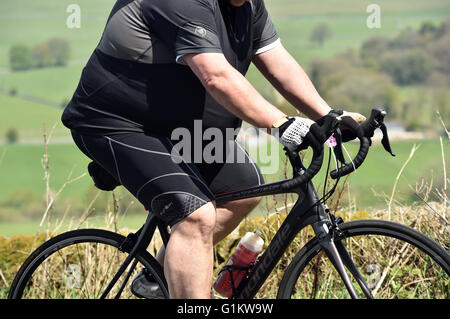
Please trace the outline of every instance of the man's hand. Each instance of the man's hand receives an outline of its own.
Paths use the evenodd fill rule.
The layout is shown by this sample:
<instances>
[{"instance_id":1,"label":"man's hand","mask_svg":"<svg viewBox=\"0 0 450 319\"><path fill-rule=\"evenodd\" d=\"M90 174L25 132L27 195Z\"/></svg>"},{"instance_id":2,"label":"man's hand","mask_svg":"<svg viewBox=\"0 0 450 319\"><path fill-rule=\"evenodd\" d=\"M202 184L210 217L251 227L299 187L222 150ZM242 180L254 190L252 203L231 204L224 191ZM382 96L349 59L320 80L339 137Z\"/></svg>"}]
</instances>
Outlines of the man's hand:
<instances>
[{"instance_id":1,"label":"man's hand","mask_svg":"<svg viewBox=\"0 0 450 319\"><path fill-rule=\"evenodd\" d=\"M359 124L366 120L366 117L359 113L353 112L351 112L343 111L343 115L342 113L341 117L349 116L350 117ZM340 129L345 129L345 127L344 127Z\"/></svg>"},{"instance_id":2,"label":"man's hand","mask_svg":"<svg viewBox=\"0 0 450 319\"><path fill-rule=\"evenodd\" d=\"M339 127L342 133L342 141L345 142L350 141L354 139L359 136L358 135L360 130L359 124L365 121L366 119L367 118L360 114L355 112L351 112L343 111L343 114L341 115L342 121Z\"/></svg>"},{"instance_id":3,"label":"man's hand","mask_svg":"<svg viewBox=\"0 0 450 319\"><path fill-rule=\"evenodd\" d=\"M342 141L345 142L352 140L359 136L362 132L361 128L360 128L359 124L365 121L367 119L362 115L355 112L349 112L342 110L333 110L329 112L340 116L342 120L339 126L340 131L341 129L342 135ZM326 117L321 117L316 122L320 125L322 125L323 119Z\"/></svg>"},{"instance_id":4,"label":"man's hand","mask_svg":"<svg viewBox=\"0 0 450 319\"><path fill-rule=\"evenodd\" d=\"M297 151L305 149L309 146L315 148L324 143L328 138L334 132L341 120L339 116L331 112L323 117L320 125L310 119L298 117L289 118L288 121L279 127L279 142L291 151Z\"/></svg>"},{"instance_id":5,"label":"man's hand","mask_svg":"<svg viewBox=\"0 0 450 319\"><path fill-rule=\"evenodd\" d=\"M296 117L292 117L285 123L280 127L278 132L279 136L278 137L281 144L291 151L296 151L300 149L304 141L306 136L310 131L310 127L316 123L311 120L306 118Z\"/></svg>"}]
</instances>

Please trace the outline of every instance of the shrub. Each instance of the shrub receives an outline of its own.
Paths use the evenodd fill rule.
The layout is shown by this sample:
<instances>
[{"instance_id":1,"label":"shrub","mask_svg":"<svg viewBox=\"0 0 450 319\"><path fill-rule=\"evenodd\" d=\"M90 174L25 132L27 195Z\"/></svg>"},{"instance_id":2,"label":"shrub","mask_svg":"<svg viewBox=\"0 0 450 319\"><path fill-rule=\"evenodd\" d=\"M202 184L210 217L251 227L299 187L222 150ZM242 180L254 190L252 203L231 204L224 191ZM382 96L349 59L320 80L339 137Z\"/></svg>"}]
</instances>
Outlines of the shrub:
<instances>
[{"instance_id":1,"label":"shrub","mask_svg":"<svg viewBox=\"0 0 450 319\"><path fill-rule=\"evenodd\" d=\"M433 70L435 64L433 58L425 52L421 50L409 50L407 51L398 51L388 52L382 57L381 64L381 70L390 75L397 84L402 85L407 85L425 82L424 81Z\"/></svg>"},{"instance_id":2,"label":"shrub","mask_svg":"<svg viewBox=\"0 0 450 319\"><path fill-rule=\"evenodd\" d=\"M438 31L439 29L431 21L427 21L423 23L422 22L421 28L420 26L419 33L423 36L429 36L434 37Z\"/></svg>"},{"instance_id":3,"label":"shrub","mask_svg":"<svg viewBox=\"0 0 450 319\"><path fill-rule=\"evenodd\" d=\"M11 87L8 92L9 95L12 96L16 96L18 92L18 89L15 87Z\"/></svg>"},{"instance_id":4,"label":"shrub","mask_svg":"<svg viewBox=\"0 0 450 319\"><path fill-rule=\"evenodd\" d=\"M365 64L376 68L379 63L379 57L388 49L390 41L387 37L381 36L372 36L365 41L362 45L360 49L360 57L364 60Z\"/></svg>"},{"instance_id":5,"label":"shrub","mask_svg":"<svg viewBox=\"0 0 450 319\"><path fill-rule=\"evenodd\" d=\"M385 107L392 116L399 112L391 112L397 100L397 90L388 76L366 69L362 68L353 70L346 76L341 78L341 81L327 92L327 102L339 108L349 109L367 114L374 107Z\"/></svg>"},{"instance_id":6,"label":"shrub","mask_svg":"<svg viewBox=\"0 0 450 319\"><path fill-rule=\"evenodd\" d=\"M49 49L52 61L52 65L61 66L67 65L70 55L70 48L69 44L67 40L63 38L51 38L47 43L47 45Z\"/></svg>"},{"instance_id":7,"label":"shrub","mask_svg":"<svg viewBox=\"0 0 450 319\"><path fill-rule=\"evenodd\" d=\"M9 52L9 58L10 66L11 70L16 71L20 71L30 69L32 66L32 56L31 51L27 46L23 45L16 45L12 47L11 48Z\"/></svg>"},{"instance_id":8,"label":"shrub","mask_svg":"<svg viewBox=\"0 0 450 319\"><path fill-rule=\"evenodd\" d=\"M429 51L435 59L436 63L436 69L446 75L450 74L450 34L442 37L438 40L433 42L429 47Z\"/></svg>"},{"instance_id":9,"label":"shrub","mask_svg":"<svg viewBox=\"0 0 450 319\"><path fill-rule=\"evenodd\" d=\"M315 42L322 46L324 42L332 36L332 33L330 29L327 24L320 24L314 28L310 36L310 40L311 42Z\"/></svg>"},{"instance_id":10,"label":"shrub","mask_svg":"<svg viewBox=\"0 0 450 319\"><path fill-rule=\"evenodd\" d=\"M52 63L52 54L50 49L47 43L42 43L37 45L32 49L32 51L33 63L35 67L41 68L50 66Z\"/></svg>"},{"instance_id":11,"label":"shrub","mask_svg":"<svg viewBox=\"0 0 450 319\"><path fill-rule=\"evenodd\" d=\"M10 128L10 129L6 131L5 136L6 139L8 144L12 144L17 142L18 140L18 133L16 129L14 128Z\"/></svg>"},{"instance_id":12,"label":"shrub","mask_svg":"<svg viewBox=\"0 0 450 319\"><path fill-rule=\"evenodd\" d=\"M405 50L417 48L421 47L425 41L424 40L424 39L418 31L410 28L403 30L399 35L390 42L390 49L399 50Z\"/></svg>"}]
</instances>

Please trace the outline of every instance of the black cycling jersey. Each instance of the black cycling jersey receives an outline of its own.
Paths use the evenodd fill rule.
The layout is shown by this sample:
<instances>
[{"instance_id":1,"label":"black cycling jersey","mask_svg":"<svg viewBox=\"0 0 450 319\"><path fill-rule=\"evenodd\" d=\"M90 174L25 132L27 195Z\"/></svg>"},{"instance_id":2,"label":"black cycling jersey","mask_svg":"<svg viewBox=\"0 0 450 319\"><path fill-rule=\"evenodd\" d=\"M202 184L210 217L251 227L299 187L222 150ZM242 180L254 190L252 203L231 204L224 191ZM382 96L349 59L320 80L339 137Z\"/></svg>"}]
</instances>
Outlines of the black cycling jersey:
<instances>
[{"instance_id":1,"label":"black cycling jersey","mask_svg":"<svg viewBox=\"0 0 450 319\"><path fill-rule=\"evenodd\" d=\"M228 0L118 0L113 8L100 41L83 71L77 88L62 117L63 123L70 128L75 142L85 154L100 165L108 174L132 193L139 201L153 212L165 217L169 225L173 225L208 202L214 200L214 194L250 187L264 183L261 173L244 149L226 131L224 135L228 140L223 145L223 162L173 162L172 148L175 142L170 136L175 128L183 127L192 130L195 120L202 120L203 129L213 127L221 129L240 127L241 121L218 103L211 97L191 70L183 61L183 55L190 53L222 53L231 65L244 75L254 55L270 49L279 43L278 36L271 22L262 0L251 0L240 7L232 7ZM245 162L228 161L229 157L239 154L246 158Z\"/></svg>"},{"instance_id":2,"label":"black cycling jersey","mask_svg":"<svg viewBox=\"0 0 450 319\"><path fill-rule=\"evenodd\" d=\"M234 7L226 0L118 0L113 8L109 17L100 42L83 70L79 84L70 102L64 111L62 118L63 125L83 133L94 134L113 134L127 132L151 132L169 136L173 129L179 127L192 128L193 120L202 120L203 128L216 127L220 129L240 127L241 121L213 99L204 88L189 67L184 64L182 58L184 54L211 52L223 53L228 62L241 73L245 75L254 55L276 46L279 39L262 0L250 0L240 7Z\"/></svg>"}]
</instances>

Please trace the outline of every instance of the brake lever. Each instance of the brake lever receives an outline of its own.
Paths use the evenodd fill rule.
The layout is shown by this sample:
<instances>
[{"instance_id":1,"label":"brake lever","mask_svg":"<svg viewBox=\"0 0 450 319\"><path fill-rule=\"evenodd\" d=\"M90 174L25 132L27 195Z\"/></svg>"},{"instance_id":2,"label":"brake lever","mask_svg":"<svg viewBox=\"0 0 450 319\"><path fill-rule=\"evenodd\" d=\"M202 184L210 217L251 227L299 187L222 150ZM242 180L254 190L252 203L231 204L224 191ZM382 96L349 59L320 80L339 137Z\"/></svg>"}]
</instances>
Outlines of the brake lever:
<instances>
[{"instance_id":1,"label":"brake lever","mask_svg":"<svg viewBox=\"0 0 450 319\"><path fill-rule=\"evenodd\" d=\"M375 131L378 127L381 131L383 136L381 141L383 146L385 150L393 156L396 156L392 151L388 136L386 125L384 123L384 118L387 113L383 108L373 108L370 117L360 125L363 130L365 137L369 138L370 143Z\"/></svg>"},{"instance_id":2,"label":"brake lever","mask_svg":"<svg viewBox=\"0 0 450 319\"><path fill-rule=\"evenodd\" d=\"M382 132L383 137L382 138L381 142L385 150L389 153L394 157L396 156L392 151L390 143L388 136L386 125L383 123L381 123L380 127L379 127Z\"/></svg>"},{"instance_id":3,"label":"brake lever","mask_svg":"<svg viewBox=\"0 0 450 319\"><path fill-rule=\"evenodd\" d=\"M333 134L334 137L336 141L336 145L333 149L333 151L337 159L344 165L348 164L347 163L343 154L342 147L342 134L339 128L337 128L335 134Z\"/></svg>"},{"instance_id":4,"label":"brake lever","mask_svg":"<svg viewBox=\"0 0 450 319\"><path fill-rule=\"evenodd\" d=\"M302 163L300 156L298 152L294 152L289 150L285 147L282 149L284 150L286 155L288 158L293 169L293 176L295 177L301 175L301 173L305 168Z\"/></svg>"}]
</instances>

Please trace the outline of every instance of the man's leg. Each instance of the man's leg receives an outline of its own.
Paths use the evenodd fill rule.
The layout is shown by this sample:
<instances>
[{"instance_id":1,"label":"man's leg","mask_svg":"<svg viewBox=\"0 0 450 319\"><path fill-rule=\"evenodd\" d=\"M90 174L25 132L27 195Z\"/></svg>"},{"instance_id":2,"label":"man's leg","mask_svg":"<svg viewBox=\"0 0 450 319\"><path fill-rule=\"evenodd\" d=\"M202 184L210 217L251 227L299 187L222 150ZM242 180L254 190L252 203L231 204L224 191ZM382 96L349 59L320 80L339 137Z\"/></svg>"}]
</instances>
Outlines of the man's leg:
<instances>
[{"instance_id":1,"label":"man's leg","mask_svg":"<svg viewBox=\"0 0 450 319\"><path fill-rule=\"evenodd\" d=\"M210 298L210 292L212 283L213 269L213 234L216 221L216 213L214 204L209 202L198 209L176 224L171 229L170 239L167 246L164 261L164 271L168 283L170 296L172 298Z\"/></svg>"},{"instance_id":2,"label":"man's leg","mask_svg":"<svg viewBox=\"0 0 450 319\"><path fill-rule=\"evenodd\" d=\"M213 239L213 244L215 245L233 231L246 216L256 207L259 202L261 198L260 197L256 198L252 198L240 200L229 202L222 204L216 208L216 222L214 230ZM156 258L161 265L164 265L165 253L165 248L163 245L159 250L157 254Z\"/></svg>"},{"instance_id":3,"label":"man's leg","mask_svg":"<svg viewBox=\"0 0 450 319\"><path fill-rule=\"evenodd\" d=\"M256 198L252 198L239 200L225 203L217 207L216 225L214 231L214 244L218 243L234 230L247 215L257 206L261 199L260 196Z\"/></svg>"}]
</instances>

